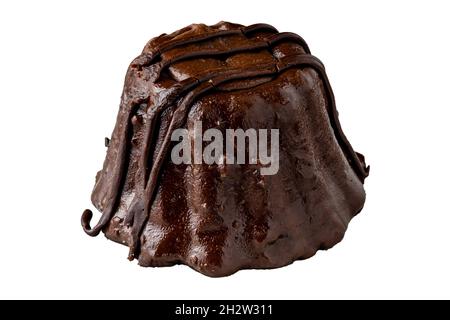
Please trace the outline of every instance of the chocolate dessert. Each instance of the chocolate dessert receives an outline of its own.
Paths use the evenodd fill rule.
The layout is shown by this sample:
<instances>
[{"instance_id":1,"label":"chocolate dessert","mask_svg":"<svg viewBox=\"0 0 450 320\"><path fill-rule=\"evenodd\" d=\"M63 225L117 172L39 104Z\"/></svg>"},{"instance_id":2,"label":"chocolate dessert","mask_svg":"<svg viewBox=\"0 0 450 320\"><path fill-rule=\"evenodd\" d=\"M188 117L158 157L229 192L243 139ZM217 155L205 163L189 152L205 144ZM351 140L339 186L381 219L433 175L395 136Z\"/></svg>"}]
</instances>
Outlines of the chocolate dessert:
<instances>
[{"instance_id":1,"label":"chocolate dessert","mask_svg":"<svg viewBox=\"0 0 450 320\"><path fill-rule=\"evenodd\" d=\"M211 26L194 24L168 35L164 34L149 41L142 53L131 64L127 73L117 121L111 139L106 139L107 153L103 168L97 175L91 203L103 214L94 228L89 225L93 213L87 209L82 216L82 227L89 236L97 236L102 230L107 238L130 247L129 260L137 259L140 266L167 266L185 264L208 276L227 276L241 269L282 267L296 260L310 258L317 250L331 248L343 238L349 222L363 207L365 199L363 183L369 172L362 155L354 151L341 129L333 93L322 63L312 55L304 39L293 33L280 33L271 25L259 24L247 26L223 22ZM171 137L176 129L186 129L193 140L196 122L201 122L203 130L214 128L225 134L228 129L279 130L279 169L274 175L262 175L262 162L235 164L223 161L218 163L174 163L170 156L175 144Z\"/></svg>"}]
</instances>

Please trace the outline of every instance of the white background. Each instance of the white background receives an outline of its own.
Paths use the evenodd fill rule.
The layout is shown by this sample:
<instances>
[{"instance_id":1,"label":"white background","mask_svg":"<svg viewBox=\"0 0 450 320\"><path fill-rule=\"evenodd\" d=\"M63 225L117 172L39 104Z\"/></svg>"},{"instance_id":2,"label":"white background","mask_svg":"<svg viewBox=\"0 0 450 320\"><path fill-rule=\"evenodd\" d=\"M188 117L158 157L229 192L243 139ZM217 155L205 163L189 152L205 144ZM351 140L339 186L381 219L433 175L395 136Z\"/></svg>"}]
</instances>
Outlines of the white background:
<instances>
[{"instance_id":1,"label":"white background","mask_svg":"<svg viewBox=\"0 0 450 320\"><path fill-rule=\"evenodd\" d=\"M450 80L449 7L446 1L230 1L170 1L2 1L0 5L0 128L1 153L0 162L0 298L140 298L151 299L192 298L279 299L322 298L450 298L450 231L449 192ZM91 208L90 195L96 173L101 167L105 154L103 138L110 135L114 125L125 73L128 65L151 37L178 29L194 22L213 24L222 19L248 25L262 21L276 26L279 30L296 32L304 37L314 54L324 62L336 96L342 127L355 149L365 154L372 171L366 182L367 200L364 210L350 225L344 241L330 250L280 269L267 271L242 271L230 277L217 279L208 278L184 266L168 268L142 268L126 260L127 248L106 240L103 236L91 238L83 233L79 220L83 209Z\"/></svg>"}]
</instances>

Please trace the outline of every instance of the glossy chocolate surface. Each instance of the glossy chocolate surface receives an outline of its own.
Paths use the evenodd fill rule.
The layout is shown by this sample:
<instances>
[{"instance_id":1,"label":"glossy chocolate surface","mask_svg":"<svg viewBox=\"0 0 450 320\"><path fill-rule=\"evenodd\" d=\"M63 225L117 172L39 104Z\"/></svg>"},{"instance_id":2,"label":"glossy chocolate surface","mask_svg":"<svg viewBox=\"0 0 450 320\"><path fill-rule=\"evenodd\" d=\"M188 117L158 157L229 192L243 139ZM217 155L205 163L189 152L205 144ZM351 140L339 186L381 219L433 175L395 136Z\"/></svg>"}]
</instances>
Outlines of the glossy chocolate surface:
<instances>
[{"instance_id":1,"label":"glossy chocolate surface","mask_svg":"<svg viewBox=\"0 0 450 320\"><path fill-rule=\"evenodd\" d=\"M96 226L90 227L92 212L87 210L83 213L82 224L86 233L94 237L103 231L108 238L130 247L129 259L138 259L140 266L168 266L182 263L208 276L225 276L246 268L272 268L284 266L296 260L311 257L317 250L330 248L342 239L350 220L362 209L365 199L363 183L368 173L363 156L354 152L340 127L333 94L322 63L312 55L303 39L293 33L280 33L272 26L259 24L248 27L222 22L214 26L192 25L169 35L165 34L150 40L139 57L132 62L127 73L116 125L110 140L105 141L108 148L103 168L97 175L91 202L103 214ZM260 165L209 165L205 164L175 165L170 160L171 134L177 128L193 129L194 121L202 121L203 129L280 129L280 168L277 174L263 177L259 172Z\"/></svg>"}]
</instances>

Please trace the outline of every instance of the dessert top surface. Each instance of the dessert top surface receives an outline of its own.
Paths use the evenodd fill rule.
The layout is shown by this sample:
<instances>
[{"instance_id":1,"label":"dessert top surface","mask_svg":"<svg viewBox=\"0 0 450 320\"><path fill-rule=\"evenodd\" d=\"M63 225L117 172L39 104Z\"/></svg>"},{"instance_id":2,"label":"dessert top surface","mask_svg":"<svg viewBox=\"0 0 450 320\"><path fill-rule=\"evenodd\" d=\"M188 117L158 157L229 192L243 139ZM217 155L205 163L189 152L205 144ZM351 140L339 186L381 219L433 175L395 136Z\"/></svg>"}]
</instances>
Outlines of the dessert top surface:
<instances>
[{"instance_id":1,"label":"dessert top surface","mask_svg":"<svg viewBox=\"0 0 450 320\"><path fill-rule=\"evenodd\" d=\"M302 54L309 52L306 43L297 35L290 33L280 33L274 28L268 25L260 24L245 27L240 25L224 22L211 26L207 26L203 24L194 24L168 35L164 34L149 41L145 47L142 53L154 54L159 53L159 62L164 66L161 76L162 80L182 81L186 79L199 76L205 73L218 72L226 70L248 68L261 65L276 64L280 58Z\"/></svg>"}]
</instances>

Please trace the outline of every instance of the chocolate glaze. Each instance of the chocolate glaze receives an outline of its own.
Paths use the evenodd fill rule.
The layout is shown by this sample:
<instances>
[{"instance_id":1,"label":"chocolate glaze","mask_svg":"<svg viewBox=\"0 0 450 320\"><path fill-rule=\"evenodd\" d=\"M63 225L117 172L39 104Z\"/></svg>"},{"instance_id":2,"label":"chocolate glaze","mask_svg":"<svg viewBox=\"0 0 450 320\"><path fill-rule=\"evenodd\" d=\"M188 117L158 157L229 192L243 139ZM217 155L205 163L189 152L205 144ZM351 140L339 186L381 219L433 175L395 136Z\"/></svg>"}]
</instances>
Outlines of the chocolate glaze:
<instances>
[{"instance_id":1,"label":"chocolate glaze","mask_svg":"<svg viewBox=\"0 0 450 320\"><path fill-rule=\"evenodd\" d=\"M327 249L340 241L351 218L361 210L365 199L363 183L369 172L362 155L354 152L340 126L333 93L322 63L312 55L304 40L294 33L280 33L272 26L261 24L245 26L222 22L214 26L192 25L171 34L154 38L146 45L142 54L132 62L127 73L117 122L111 138L104 140L108 150L102 171L98 173L92 197L93 204L103 213L96 226L90 227L92 212L87 209L82 216L82 226L87 235L96 236L103 230L107 237L130 247L129 259L138 258L141 266L162 266L183 263L209 276L225 276L244 268L271 268L286 265L297 259L310 257L319 249ZM174 165L168 156L172 145L170 138L174 129L181 128L192 130L193 120L202 120L204 130L211 128L243 128L280 129L280 170L275 176L260 176L257 165Z\"/></svg>"}]
</instances>

